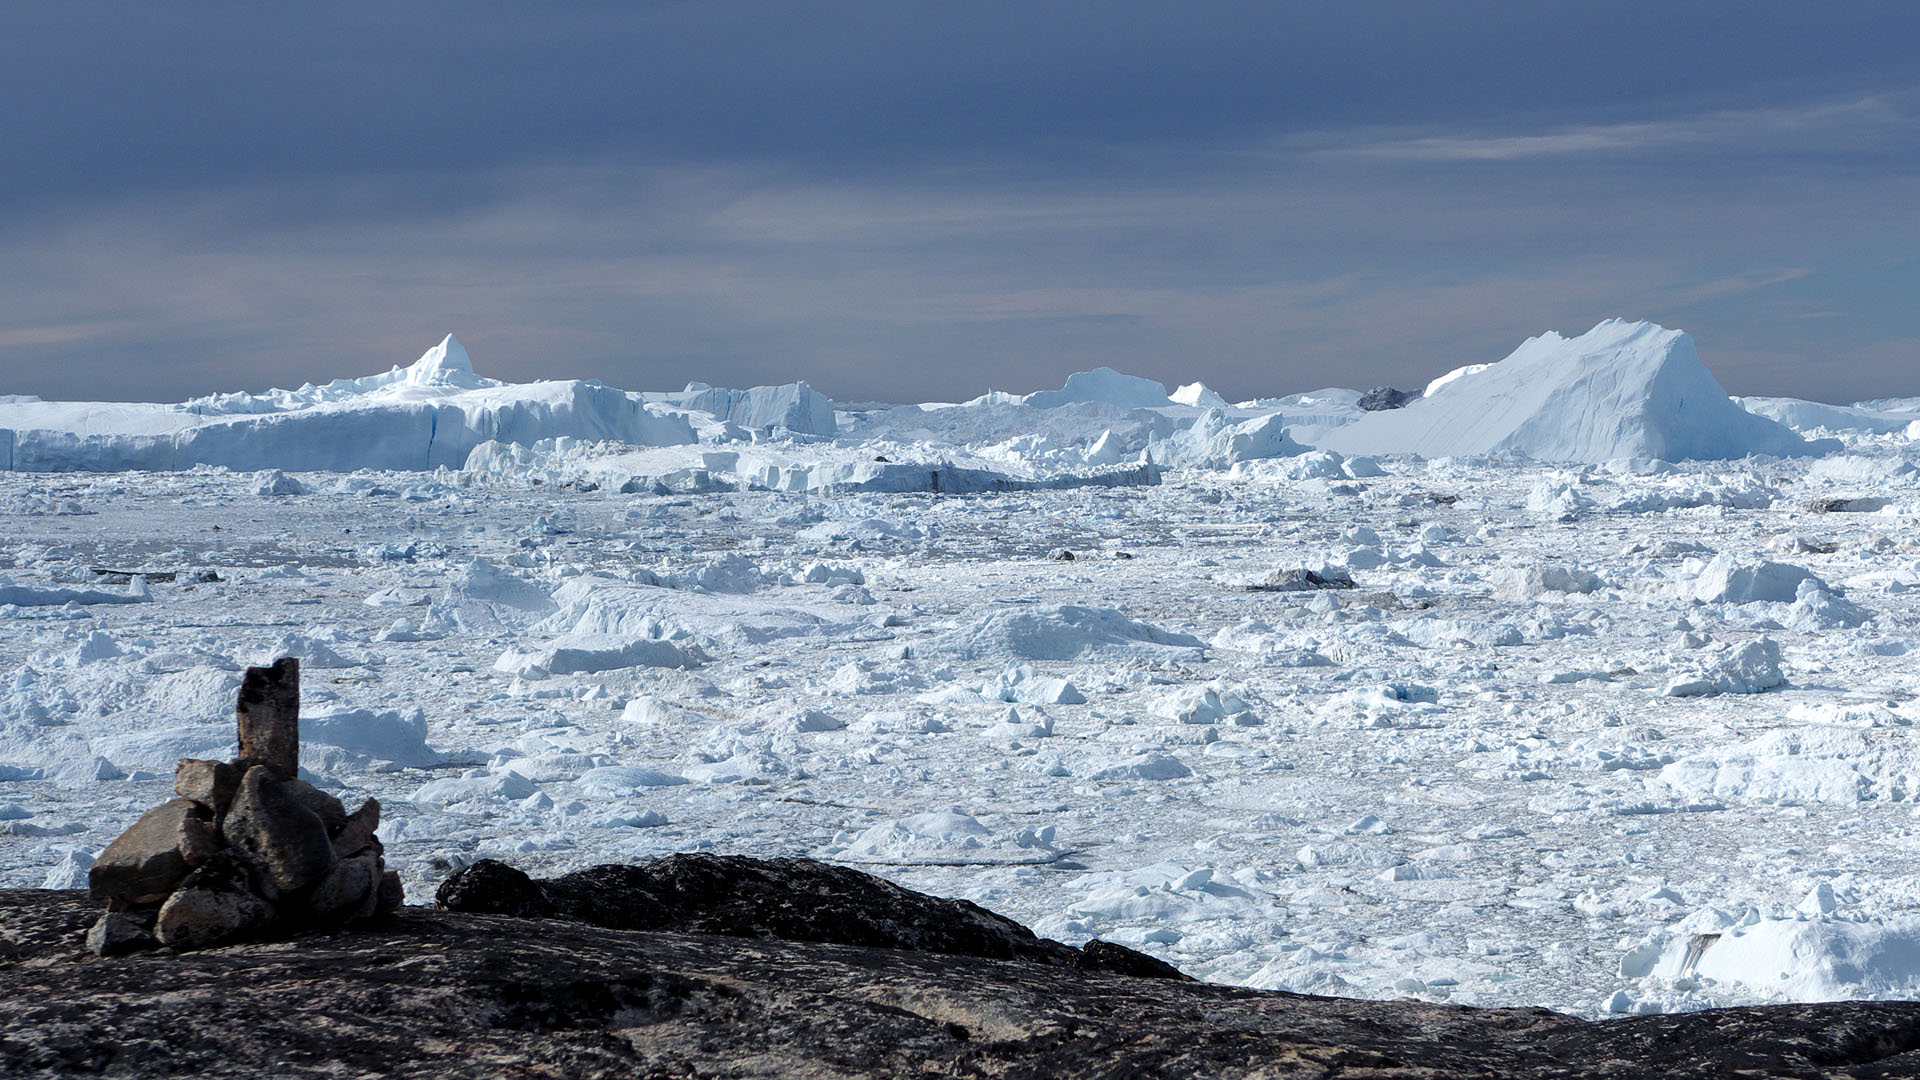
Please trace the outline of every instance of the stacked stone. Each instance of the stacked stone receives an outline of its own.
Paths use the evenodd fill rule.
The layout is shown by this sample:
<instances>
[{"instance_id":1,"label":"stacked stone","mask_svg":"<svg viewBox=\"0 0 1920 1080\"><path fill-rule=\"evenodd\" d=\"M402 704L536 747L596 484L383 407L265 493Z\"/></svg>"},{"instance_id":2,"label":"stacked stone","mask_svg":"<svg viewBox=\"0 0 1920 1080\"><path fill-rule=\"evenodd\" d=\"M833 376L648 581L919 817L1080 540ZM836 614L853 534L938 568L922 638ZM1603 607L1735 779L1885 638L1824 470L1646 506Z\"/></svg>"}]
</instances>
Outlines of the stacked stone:
<instances>
[{"instance_id":1,"label":"stacked stone","mask_svg":"<svg viewBox=\"0 0 1920 1080\"><path fill-rule=\"evenodd\" d=\"M398 873L384 868L382 845L375 834L381 806L371 797L350 814L338 799L298 779L298 662L284 657L269 668L249 668L239 695L240 756L231 762L181 759L176 770L174 799L147 812L103 852L90 869L90 893L109 908L88 933L89 949L104 956L159 944L183 951L279 931L341 925L391 912L403 901Z\"/></svg>"}]
</instances>

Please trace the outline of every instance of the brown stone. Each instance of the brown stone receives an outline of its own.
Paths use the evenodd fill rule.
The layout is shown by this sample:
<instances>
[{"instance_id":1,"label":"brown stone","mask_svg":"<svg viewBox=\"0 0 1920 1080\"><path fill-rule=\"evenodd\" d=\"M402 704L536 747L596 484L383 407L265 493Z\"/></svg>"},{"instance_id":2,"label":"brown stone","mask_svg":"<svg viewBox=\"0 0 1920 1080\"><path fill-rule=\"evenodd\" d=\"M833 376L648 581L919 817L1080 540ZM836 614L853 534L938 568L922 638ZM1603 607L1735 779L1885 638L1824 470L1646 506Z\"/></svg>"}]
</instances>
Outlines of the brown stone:
<instances>
[{"instance_id":1,"label":"brown stone","mask_svg":"<svg viewBox=\"0 0 1920 1080\"><path fill-rule=\"evenodd\" d=\"M192 873L160 908L153 935L161 944L180 950L203 948L244 937L274 920L274 907L249 890L250 874L243 857L235 852L222 852L206 865Z\"/></svg>"},{"instance_id":2,"label":"brown stone","mask_svg":"<svg viewBox=\"0 0 1920 1080\"><path fill-rule=\"evenodd\" d=\"M259 758L278 766L287 777L298 776L299 661L291 657L281 657L269 667L249 667L244 675L237 702L240 758Z\"/></svg>"},{"instance_id":3,"label":"brown stone","mask_svg":"<svg viewBox=\"0 0 1920 1080\"><path fill-rule=\"evenodd\" d=\"M399 909L404 902L404 886L396 870L384 870L381 876L376 913L385 914Z\"/></svg>"},{"instance_id":4,"label":"brown stone","mask_svg":"<svg viewBox=\"0 0 1920 1080\"><path fill-rule=\"evenodd\" d=\"M181 853L183 823L188 817L199 817L205 812L192 799L176 798L145 813L135 824L115 839L95 861L89 872L89 890L94 899L134 902L158 898L171 891L191 870Z\"/></svg>"},{"instance_id":5,"label":"brown stone","mask_svg":"<svg viewBox=\"0 0 1920 1080\"><path fill-rule=\"evenodd\" d=\"M227 841L256 859L270 882L281 892L294 892L323 877L332 867L336 858L323 821L287 790L289 782L274 779L268 766L255 766L247 771L222 826Z\"/></svg>"},{"instance_id":6,"label":"brown stone","mask_svg":"<svg viewBox=\"0 0 1920 1080\"><path fill-rule=\"evenodd\" d=\"M199 868L223 847L218 833L212 821L196 816L190 815L181 820L178 850L188 868Z\"/></svg>"},{"instance_id":7,"label":"brown stone","mask_svg":"<svg viewBox=\"0 0 1920 1080\"><path fill-rule=\"evenodd\" d=\"M363 802L359 809L347 818L342 828L334 834L332 841L336 857L347 858L367 850L372 850L377 854L383 851L375 834L379 821L381 808L377 799L370 797Z\"/></svg>"},{"instance_id":8,"label":"brown stone","mask_svg":"<svg viewBox=\"0 0 1920 1080\"><path fill-rule=\"evenodd\" d=\"M226 762L184 758L177 762L174 788L178 796L194 800L217 814L224 813L237 789L240 777L239 771Z\"/></svg>"}]
</instances>

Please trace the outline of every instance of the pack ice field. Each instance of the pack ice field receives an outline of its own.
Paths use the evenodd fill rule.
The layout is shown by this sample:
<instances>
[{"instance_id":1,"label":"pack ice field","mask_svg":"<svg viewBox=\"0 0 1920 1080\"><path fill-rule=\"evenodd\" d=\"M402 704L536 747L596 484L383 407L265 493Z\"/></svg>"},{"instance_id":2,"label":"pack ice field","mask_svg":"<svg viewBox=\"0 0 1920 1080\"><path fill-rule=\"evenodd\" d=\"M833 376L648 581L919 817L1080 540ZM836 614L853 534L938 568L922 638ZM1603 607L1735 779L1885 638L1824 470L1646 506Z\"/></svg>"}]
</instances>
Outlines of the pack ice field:
<instances>
[{"instance_id":1,"label":"pack ice field","mask_svg":"<svg viewBox=\"0 0 1920 1080\"><path fill-rule=\"evenodd\" d=\"M0 402L0 887L83 887L93 855L167 791L175 759L233 753L232 703L244 666L295 655L305 671L301 774L345 799L380 798L388 858L419 903L451 869L491 856L540 874L692 850L817 857L988 906L1065 942L1113 939L1214 981L1317 993L1550 1007L1590 1015L1920 994L1920 701L1919 400L1826 404L1727 397L1682 333L1613 320L1575 338L1544 334L1500 362L1446 373L1406 403L1335 389L1239 403L1101 370L1040 393L904 406L834 403L804 385L634 394L588 382L505 384L479 376L455 339L382 376L169 404Z\"/></svg>"}]
</instances>

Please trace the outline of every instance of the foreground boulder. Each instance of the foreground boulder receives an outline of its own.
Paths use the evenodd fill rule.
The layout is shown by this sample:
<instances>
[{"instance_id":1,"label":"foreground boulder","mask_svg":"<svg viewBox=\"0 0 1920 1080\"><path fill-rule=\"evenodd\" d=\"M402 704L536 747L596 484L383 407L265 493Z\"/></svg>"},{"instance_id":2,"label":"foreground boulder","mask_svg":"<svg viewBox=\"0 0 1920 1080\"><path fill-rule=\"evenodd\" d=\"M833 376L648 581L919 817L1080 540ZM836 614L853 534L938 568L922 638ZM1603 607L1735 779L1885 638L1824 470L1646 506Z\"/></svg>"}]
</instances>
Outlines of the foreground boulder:
<instances>
[{"instance_id":1,"label":"foreground boulder","mask_svg":"<svg viewBox=\"0 0 1920 1080\"><path fill-rule=\"evenodd\" d=\"M1916 1077L1920 1066L1920 1002L1880 1002L1750 1008L1590 1023L1539 1009L1478 1010L1421 1003L1343 1000L1081 970L1040 962L742 937L607 929L577 922L404 907L379 924L178 954L150 952L102 960L82 950L79 938L96 913L80 891L0 890L0 1076L231 1077L904 1077L1503 1077Z\"/></svg>"}]
</instances>

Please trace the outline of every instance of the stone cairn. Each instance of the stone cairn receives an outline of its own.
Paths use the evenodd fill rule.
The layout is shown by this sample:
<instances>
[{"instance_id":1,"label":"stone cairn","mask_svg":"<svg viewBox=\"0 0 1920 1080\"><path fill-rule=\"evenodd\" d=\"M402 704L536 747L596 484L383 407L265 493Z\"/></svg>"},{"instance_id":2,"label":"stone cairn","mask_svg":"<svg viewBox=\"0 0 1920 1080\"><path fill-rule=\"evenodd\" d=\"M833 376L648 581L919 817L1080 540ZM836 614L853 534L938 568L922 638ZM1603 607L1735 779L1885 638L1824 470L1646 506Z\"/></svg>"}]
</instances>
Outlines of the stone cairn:
<instances>
[{"instance_id":1,"label":"stone cairn","mask_svg":"<svg viewBox=\"0 0 1920 1080\"><path fill-rule=\"evenodd\" d=\"M369 798L350 815L339 800L298 778L299 667L296 658L280 658L270 667L248 668L237 699L239 756L231 762L180 759L173 784L177 797L149 811L108 847L90 868L90 896L107 902L107 911L86 935L89 949L103 957L158 945L188 950L271 933L340 925L389 913L403 902L398 872L385 869L378 837L379 801Z\"/></svg>"}]
</instances>

